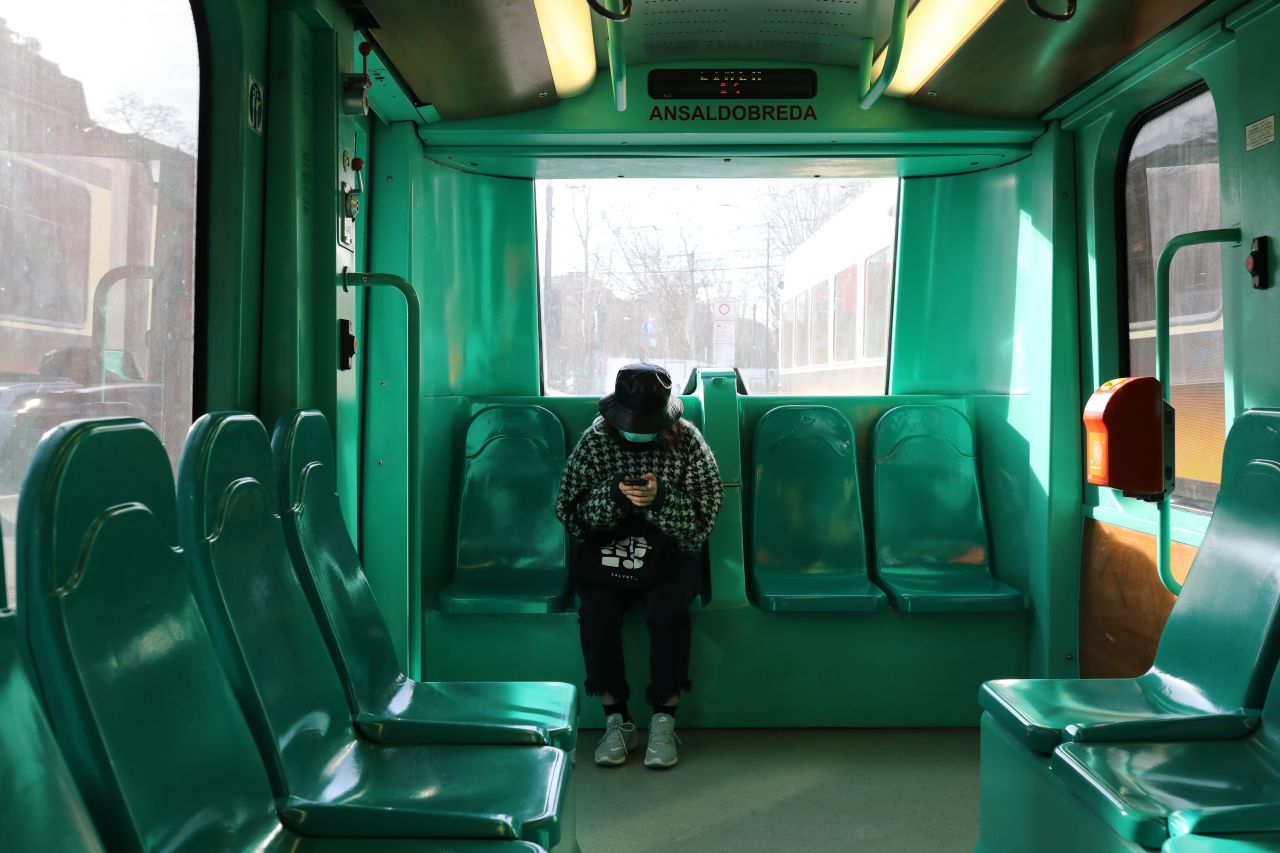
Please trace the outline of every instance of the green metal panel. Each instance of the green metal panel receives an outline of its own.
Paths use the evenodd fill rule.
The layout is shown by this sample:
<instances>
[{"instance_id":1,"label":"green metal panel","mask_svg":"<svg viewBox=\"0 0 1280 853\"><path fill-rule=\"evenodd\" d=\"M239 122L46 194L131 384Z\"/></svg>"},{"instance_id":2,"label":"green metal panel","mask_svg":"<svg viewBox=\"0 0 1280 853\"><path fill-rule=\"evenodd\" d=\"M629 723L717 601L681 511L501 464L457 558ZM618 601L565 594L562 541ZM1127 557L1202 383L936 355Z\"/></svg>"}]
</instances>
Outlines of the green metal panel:
<instances>
[{"instance_id":1,"label":"green metal panel","mask_svg":"<svg viewBox=\"0 0 1280 853\"><path fill-rule=\"evenodd\" d=\"M365 415L361 467L364 489L361 499L361 517L368 534L361 541L361 553L368 580L390 631L402 667L408 662L409 485L409 452L407 430L407 346L403 298L387 289L373 288L367 295L368 314L364 327L365 373L363 403ZM410 123L375 124L366 181L369 224L368 269L410 278L422 294L422 284L413 277L415 253L420 251L407 224L422 221L421 146ZM432 460L431 422L424 406L420 415L424 433L421 446ZM422 489L425 504L437 490ZM430 531L423 527L421 541L429 541ZM415 678L422 673L406 669ZM433 482L440 476L433 470Z\"/></svg>"},{"instance_id":2,"label":"green metal panel","mask_svg":"<svg viewBox=\"0 0 1280 853\"><path fill-rule=\"evenodd\" d=\"M1075 671L1077 586L1080 549L1079 397L1074 386L1077 347L1072 158L1070 139L1055 126L1035 144L1033 156L1013 166L973 175L904 181L901 209L897 292L890 385L892 393L969 393L973 401L986 504L1002 508L991 517L992 552L1002 578L1031 594L1034 626L1030 666L1036 674L1071 674Z\"/></svg>"},{"instance_id":3,"label":"green metal panel","mask_svg":"<svg viewBox=\"0 0 1280 853\"><path fill-rule=\"evenodd\" d=\"M736 105L742 111L735 117L734 106L703 101L652 101L642 85L633 85L628 110L619 113L613 106L613 89L607 76L600 74L588 92L544 109L504 116L427 124L421 131L429 157L458 170L529 177L660 176L695 173L728 177L772 175L915 175L962 172L1008 164L1026 155L1030 142L1044 130L1040 122L962 116L915 107L898 98L881 98L871 110L859 109L857 69L817 65L818 93L811 101L762 104ZM681 67L680 62L627 68L634 81L644 81L650 68ZM776 67L785 63L745 60L745 67ZM797 158L790 165L781 158Z\"/></svg>"},{"instance_id":4,"label":"green metal panel","mask_svg":"<svg viewBox=\"0 0 1280 853\"><path fill-rule=\"evenodd\" d=\"M420 249L414 251L415 268L411 277L423 296L424 388L425 396L537 394L540 389L540 370L533 182L468 174L427 162L423 168L421 216L412 219L413 237Z\"/></svg>"},{"instance_id":5,"label":"green metal panel","mask_svg":"<svg viewBox=\"0 0 1280 853\"><path fill-rule=\"evenodd\" d=\"M981 773L980 780L981 834L974 853L1079 853L1144 853L1145 848L1118 836L1065 787L1052 771L1056 759L1032 752L985 714L981 723Z\"/></svg>"},{"instance_id":6,"label":"green metal panel","mask_svg":"<svg viewBox=\"0 0 1280 853\"><path fill-rule=\"evenodd\" d=\"M200 275L203 285L203 338L209 351L205 355L205 407L252 409L258 404L261 337L261 306L263 219L264 137L251 130L248 119L249 78L262 84L269 102L272 89L267 72L267 0L232 0L228 2L197 2L196 15L204 22L206 43L202 44L206 109L201 118L208 131L200 152L206 183L200 186L208 248Z\"/></svg>"}]
</instances>

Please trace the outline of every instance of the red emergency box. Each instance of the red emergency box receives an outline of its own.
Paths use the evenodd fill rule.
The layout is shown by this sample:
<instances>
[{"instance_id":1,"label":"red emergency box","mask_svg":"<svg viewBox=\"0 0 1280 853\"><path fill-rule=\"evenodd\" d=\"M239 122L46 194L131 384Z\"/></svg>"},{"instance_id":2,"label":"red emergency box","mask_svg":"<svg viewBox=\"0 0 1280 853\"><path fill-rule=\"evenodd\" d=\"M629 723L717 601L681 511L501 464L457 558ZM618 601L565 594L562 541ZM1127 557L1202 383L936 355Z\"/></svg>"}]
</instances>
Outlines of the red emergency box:
<instances>
[{"instance_id":1,"label":"red emergency box","mask_svg":"<svg viewBox=\"0 0 1280 853\"><path fill-rule=\"evenodd\" d=\"M1083 417L1086 434L1086 473L1088 483L1114 488L1130 495L1155 495L1164 492L1164 407L1161 384L1153 377L1130 377L1111 380L1097 389L1087 401Z\"/></svg>"}]
</instances>

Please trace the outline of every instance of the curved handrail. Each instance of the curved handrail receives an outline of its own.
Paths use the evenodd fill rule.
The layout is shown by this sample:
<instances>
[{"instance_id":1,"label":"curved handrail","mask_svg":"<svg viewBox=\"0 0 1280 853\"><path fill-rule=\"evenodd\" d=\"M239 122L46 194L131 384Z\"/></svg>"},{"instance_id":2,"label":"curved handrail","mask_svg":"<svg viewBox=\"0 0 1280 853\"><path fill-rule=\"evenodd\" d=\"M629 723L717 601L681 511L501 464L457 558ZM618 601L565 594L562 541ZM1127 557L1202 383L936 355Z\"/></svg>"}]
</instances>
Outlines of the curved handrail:
<instances>
[{"instance_id":1,"label":"curved handrail","mask_svg":"<svg viewBox=\"0 0 1280 853\"><path fill-rule=\"evenodd\" d=\"M890 85L895 75L902 55L908 16L910 9L910 0L896 0L894 9L885 61L878 78L872 83L871 75L875 59L875 40L871 38L864 38L861 45L862 55L858 70L859 93L859 106L864 110L870 109Z\"/></svg>"},{"instance_id":2,"label":"curved handrail","mask_svg":"<svg viewBox=\"0 0 1280 853\"><path fill-rule=\"evenodd\" d=\"M1241 244L1242 234L1238 227L1190 232L1173 237L1165 246L1160 255L1156 270L1155 295L1156 356L1155 377L1161 384L1164 403L1170 403L1170 329L1169 280L1172 263L1177 252L1189 246L1220 243ZM1170 487L1167 485L1159 501L1159 523L1157 545L1157 569L1160 580L1174 596L1181 592L1182 584L1173 579L1171 565L1171 534ZM1173 481L1173 459L1168 459L1165 464L1167 484Z\"/></svg>"},{"instance_id":3,"label":"curved handrail","mask_svg":"<svg viewBox=\"0 0 1280 853\"><path fill-rule=\"evenodd\" d=\"M420 305L418 294L409 281L397 275L381 273L352 273L344 268L340 285L345 290L351 287L387 286L395 289L404 297L406 308L407 336L407 365L408 497L408 631L407 651L409 662L409 676L416 678L422 677L421 645L421 552L419 537L421 473L419 469L420 427L420 408L418 404L421 382L421 332Z\"/></svg>"}]
</instances>

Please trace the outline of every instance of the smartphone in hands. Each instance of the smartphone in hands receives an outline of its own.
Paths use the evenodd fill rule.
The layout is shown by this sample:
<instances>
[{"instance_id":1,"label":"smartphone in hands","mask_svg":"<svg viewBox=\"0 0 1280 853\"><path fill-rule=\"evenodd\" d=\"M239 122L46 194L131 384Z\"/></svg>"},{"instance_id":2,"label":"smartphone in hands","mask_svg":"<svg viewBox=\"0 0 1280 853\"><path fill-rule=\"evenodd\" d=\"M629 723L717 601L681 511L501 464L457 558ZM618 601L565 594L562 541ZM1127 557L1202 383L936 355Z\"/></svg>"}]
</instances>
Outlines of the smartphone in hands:
<instances>
[{"instance_id":1,"label":"smartphone in hands","mask_svg":"<svg viewBox=\"0 0 1280 853\"><path fill-rule=\"evenodd\" d=\"M625 486L638 488L648 485L648 480L644 477L633 475L624 475L621 481Z\"/></svg>"}]
</instances>

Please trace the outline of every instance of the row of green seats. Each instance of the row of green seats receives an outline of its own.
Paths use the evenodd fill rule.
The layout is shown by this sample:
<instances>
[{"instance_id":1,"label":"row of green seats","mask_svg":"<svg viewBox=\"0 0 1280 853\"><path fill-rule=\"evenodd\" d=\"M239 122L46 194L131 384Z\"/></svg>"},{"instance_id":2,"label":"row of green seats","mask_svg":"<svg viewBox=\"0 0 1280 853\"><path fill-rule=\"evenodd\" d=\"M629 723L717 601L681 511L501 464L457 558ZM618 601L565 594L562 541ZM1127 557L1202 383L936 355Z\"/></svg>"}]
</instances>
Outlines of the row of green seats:
<instances>
[{"instance_id":1,"label":"row of green seats","mask_svg":"<svg viewBox=\"0 0 1280 853\"><path fill-rule=\"evenodd\" d=\"M976 612L1012 612L1026 609L1026 596L994 576L976 462L973 430L963 412L941 405L906 405L893 408L878 419L872 435L874 568L868 566L854 431L848 419L833 407L812 405L784 405L765 413L757 423L752 444L751 525L752 586L757 605L769 611L875 612L890 606L905 613Z\"/></svg>"},{"instance_id":2,"label":"row of green seats","mask_svg":"<svg viewBox=\"0 0 1280 853\"><path fill-rule=\"evenodd\" d=\"M1116 851L1164 848L1173 851L1275 850L1280 837L1226 841L1180 837L1280 831L1280 652L1280 411L1255 410L1243 414L1231 429L1224 453L1222 486L1205 537L1165 626L1151 670L1136 679L1004 680L985 683L979 698L984 709L982 757L983 820L981 850L990 853L1028 849L1081 849L1079 833L1097 833ZM1032 800L1019 801L1025 792L1038 790L1041 818L1051 802L1059 838L1046 838L1027 820ZM1098 833L1098 822L1111 834Z\"/></svg>"},{"instance_id":3,"label":"row of green seats","mask_svg":"<svg viewBox=\"0 0 1280 853\"><path fill-rule=\"evenodd\" d=\"M1026 595L994 577L976 465L972 426L961 412L948 406L899 406L881 417L874 431L875 575L868 571L853 431L846 417L831 407L783 405L765 414L756 425L753 447L751 585L757 605L769 611L876 611L891 606L903 612L1014 612L1026 609ZM452 582L442 591L441 608L448 613L551 613L568 607L569 537L554 516L556 494L566 457L565 429L556 415L540 405L501 404L485 407L472 418L466 430L458 513L456 565Z\"/></svg>"},{"instance_id":4,"label":"row of green seats","mask_svg":"<svg viewBox=\"0 0 1280 853\"><path fill-rule=\"evenodd\" d=\"M495 734L496 726L425 725L398 705L374 711L375 720L357 718L298 576L279 520L270 445L262 425L246 414L204 416L192 429L181 465L178 503L166 452L149 426L132 419L76 422L53 430L40 444L19 506L18 627L25 650L3 648L0 667L16 685L26 651L56 740L44 736L42 786L25 785L7 801L28 811L67 814L65 832L91 825L74 819L76 803L47 756L60 749L95 834L108 849L469 850L522 851L575 846L564 817L570 760L562 749L537 743L536 724L499 737L507 746L468 742ZM32 702L18 689L0 694L0 716L30 714ZM6 748L0 778L29 772L33 754ZM94 849L93 843L67 843L66 849Z\"/></svg>"}]
</instances>

